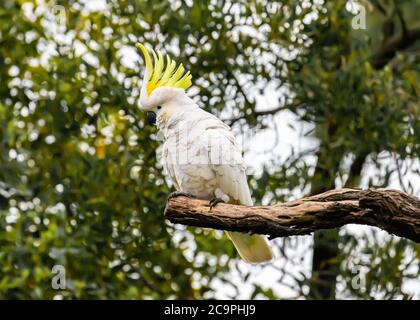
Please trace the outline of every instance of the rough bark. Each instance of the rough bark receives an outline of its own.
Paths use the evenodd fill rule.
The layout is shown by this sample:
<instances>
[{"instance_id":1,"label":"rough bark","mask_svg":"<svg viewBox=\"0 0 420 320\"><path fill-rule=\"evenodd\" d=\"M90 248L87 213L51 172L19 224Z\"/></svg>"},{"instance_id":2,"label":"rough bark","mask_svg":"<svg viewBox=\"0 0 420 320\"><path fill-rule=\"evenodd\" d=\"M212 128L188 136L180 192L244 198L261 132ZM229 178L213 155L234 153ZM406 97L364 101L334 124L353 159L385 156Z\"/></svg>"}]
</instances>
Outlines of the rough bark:
<instances>
[{"instance_id":1,"label":"rough bark","mask_svg":"<svg viewBox=\"0 0 420 320\"><path fill-rule=\"evenodd\" d=\"M169 199L165 211L165 215L169 221L186 225L233 231L248 232L268 235L272 238L308 234L321 229L331 229L340 227L347 224L361 224L375 226L391 233L420 243L420 199L397 190L377 189L362 190L356 189L331 190L331 191L285 203L268 206L261 206L249 207L240 205L220 204L210 210L208 201L180 196Z\"/></svg>"}]
</instances>

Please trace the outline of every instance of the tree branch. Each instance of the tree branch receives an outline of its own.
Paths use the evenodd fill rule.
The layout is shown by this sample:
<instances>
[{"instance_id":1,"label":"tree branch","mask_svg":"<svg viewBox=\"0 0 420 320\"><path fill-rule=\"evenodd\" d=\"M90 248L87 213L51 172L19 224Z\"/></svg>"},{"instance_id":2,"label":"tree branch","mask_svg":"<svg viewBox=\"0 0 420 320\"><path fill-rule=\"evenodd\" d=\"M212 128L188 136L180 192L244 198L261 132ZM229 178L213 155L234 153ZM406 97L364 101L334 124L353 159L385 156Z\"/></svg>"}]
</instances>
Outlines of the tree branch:
<instances>
[{"instance_id":1,"label":"tree branch","mask_svg":"<svg viewBox=\"0 0 420 320\"><path fill-rule=\"evenodd\" d=\"M286 110L292 110L297 108L303 105L302 103L295 103L291 104L288 104L279 106L275 108L268 110L259 111L255 111L251 114L255 117L265 116L270 115L274 115L279 112ZM247 117L245 115L234 118L222 120L227 123L231 126L238 121Z\"/></svg>"},{"instance_id":2,"label":"tree branch","mask_svg":"<svg viewBox=\"0 0 420 320\"><path fill-rule=\"evenodd\" d=\"M379 69L383 68L387 63L393 59L397 52L408 48L413 45L416 41L420 40L420 26L411 30L405 30L402 35L395 36L391 38L385 42L377 53L371 58L371 63L374 69Z\"/></svg>"},{"instance_id":3,"label":"tree branch","mask_svg":"<svg viewBox=\"0 0 420 320\"><path fill-rule=\"evenodd\" d=\"M239 205L219 204L210 211L208 201L180 196L169 199L165 209L166 218L172 222L191 226L204 227L224 230L246 232L269 235L271 238L309 234L317 230L338 228L347 224L358 224L375 226L388 232L420 243L420 199L400 191L387 189L371 189L365 190L347 189L333 190L316 195L299 199L294 201L268 206L258 206L250 207Z\"/></svg>"}]
</instances>

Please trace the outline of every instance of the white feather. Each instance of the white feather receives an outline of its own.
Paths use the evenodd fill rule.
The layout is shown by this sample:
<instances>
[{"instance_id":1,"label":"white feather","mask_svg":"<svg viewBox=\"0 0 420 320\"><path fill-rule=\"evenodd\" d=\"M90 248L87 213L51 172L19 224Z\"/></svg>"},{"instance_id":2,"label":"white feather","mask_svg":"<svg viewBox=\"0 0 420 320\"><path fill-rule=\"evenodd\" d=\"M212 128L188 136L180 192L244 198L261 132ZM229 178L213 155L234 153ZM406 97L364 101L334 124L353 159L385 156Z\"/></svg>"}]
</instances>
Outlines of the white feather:
<instances>
[{"instance_id":1,"label":"white feather","mask_svg":"<svg viewBox=\"0 0 420 320\"><path fill-rule=\"evenodd\" d=\"M245 167L241 152L229 127L216 117L197 107L195 108L188 108L180 113L160 118L158 122L160 128L164 133L166 139L163 149L163 159L164 165L177 190L190 193L199 198L209 200L217 197L224 196L232 202L249 206L253 204L246 178ZM265 237L258 235L251 235L235 232L227 232L242 258L249 263L257 263L271 260L273 256L271 249Z\"/></svg>"}]
</instances>

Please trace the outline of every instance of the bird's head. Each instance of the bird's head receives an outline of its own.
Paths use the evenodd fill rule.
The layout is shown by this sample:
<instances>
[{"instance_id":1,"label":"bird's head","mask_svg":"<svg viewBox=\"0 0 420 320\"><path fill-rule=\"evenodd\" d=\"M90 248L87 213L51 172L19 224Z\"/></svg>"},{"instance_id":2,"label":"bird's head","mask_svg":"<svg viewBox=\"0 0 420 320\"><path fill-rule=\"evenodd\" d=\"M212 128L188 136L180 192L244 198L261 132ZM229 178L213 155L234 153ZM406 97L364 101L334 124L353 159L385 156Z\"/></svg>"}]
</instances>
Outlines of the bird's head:
<instances>
[{"instance_id":1,"label":"bird's head","mask_svg":"<svg viewBox=\"0 0 420 320\"><path fill-rule=\"evenodd\" d=\"M145 46L139 43L136 46L143 54L146 66L141 89L140 98L138 102L138 107L142 110L156 113L162 109L168 109L178 100L186 96L185 90L191 86L191 76L189 71L185 73L185 69L181 63L178 67L175 61L171 59L168 55L164 56L161 52L152 50L153 62L149 53Z\"/></svg>"}]
</instances>

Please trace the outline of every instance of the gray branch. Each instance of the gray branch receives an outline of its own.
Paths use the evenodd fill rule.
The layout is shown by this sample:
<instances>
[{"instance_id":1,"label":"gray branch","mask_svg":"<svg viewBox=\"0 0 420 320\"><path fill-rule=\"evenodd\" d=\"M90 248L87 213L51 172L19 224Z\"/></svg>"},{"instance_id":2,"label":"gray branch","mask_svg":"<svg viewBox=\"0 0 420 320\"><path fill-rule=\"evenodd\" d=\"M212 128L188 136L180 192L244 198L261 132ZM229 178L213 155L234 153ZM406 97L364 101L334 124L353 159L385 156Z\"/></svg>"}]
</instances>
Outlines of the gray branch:
<instances>
[{"instance_id":1,"label":"gray branch","mask_svg":"<svg viewBox=\"0 0 420 320\"><path fill-rule=\"evenodd\" d=\"M252 207L221 203L210 210L208 201L182 196L170 198L167 203L165 210L166 218L173 223L231 231L236 231L269 235L270 238L309 234L317 230L337 228L347 224L358 224L374 226L401 237L420 243L420 200L416 197L397 190L383 189L370 189L366 190L354 189L331 190L331 191L285 203L276 204L271 206L256 206Z\"/></svg>"}]
</instances>

